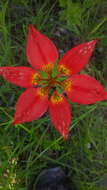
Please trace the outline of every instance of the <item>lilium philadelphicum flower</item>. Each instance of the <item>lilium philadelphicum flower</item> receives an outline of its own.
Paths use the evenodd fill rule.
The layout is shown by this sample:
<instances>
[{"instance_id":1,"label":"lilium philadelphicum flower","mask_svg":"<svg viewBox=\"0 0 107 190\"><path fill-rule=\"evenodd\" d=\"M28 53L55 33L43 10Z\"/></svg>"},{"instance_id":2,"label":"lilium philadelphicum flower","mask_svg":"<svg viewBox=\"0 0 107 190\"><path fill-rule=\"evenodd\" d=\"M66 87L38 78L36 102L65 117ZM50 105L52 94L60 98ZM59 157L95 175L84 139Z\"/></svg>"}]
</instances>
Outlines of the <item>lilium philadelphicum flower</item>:
<instances>
[{"instance_id":1,"label":"lilium philadelphicum flower","mask_svg":"<svg viewBox=\"0 0 107 190\"><path fill-rule=\"evenodd\" d=\"M30 24L29 29L26 50L27 58L29 62L33 68L29 67L22 66L14 67L0 67L0 74L7 80L12 83L21 87L27 88L27 90L20 96L16 105L16 111L13 123L14 125L20 123L29 122L33 120L37 119L43 115L48 109L49 111L52 122L55 127L66 140L68 136L68 129L70 125L71 119L70 107L68 102L68 98L69 99L74 102L81 104L92 104L98 101L107 99L107 93L104 88L97 80L90 76L85 74L78 74L84 67L87 63L92 53L96 43L96 39L89 42L83 43L73 48L66 53L58 63L57 61L58 57L58 53L56 48L52 41L38 31Z\"/></svg>"}]
</instances>

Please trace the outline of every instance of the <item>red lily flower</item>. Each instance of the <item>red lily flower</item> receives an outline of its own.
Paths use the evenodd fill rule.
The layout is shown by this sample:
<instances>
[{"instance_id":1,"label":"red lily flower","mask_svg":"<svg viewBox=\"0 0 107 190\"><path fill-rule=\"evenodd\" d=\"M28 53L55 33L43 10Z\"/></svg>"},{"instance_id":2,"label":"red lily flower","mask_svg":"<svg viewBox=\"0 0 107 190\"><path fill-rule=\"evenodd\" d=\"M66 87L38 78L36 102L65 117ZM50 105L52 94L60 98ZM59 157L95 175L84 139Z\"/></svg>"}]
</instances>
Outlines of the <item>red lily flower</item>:
<instances>
[{"instance_id":1,"label":"red lily flower","mask_svg":"<svg viewBox=\"0 0 107 190\"><path fill-rule=\"evenodd\" d=\"M12 83L21 87L27 88L27 90L20 96L16 105L16 111L13 124L29 122L40 117L49 109L50 116L53 123L55 127L61 134L66 139L68 135L68 129L70 124L71 118L70 107L67 99L65 93L69 99L80 104L92 104L98 101L107 99L107 93L104 88L97 80L90 76L85 74L78 74L79 71L84 68L92 54L96 43L96 40L81 44L73 48L66 53L59 62L59 64L55 63L58 58L58 53L56 48L52 41L38 31L31 25L29 27L29 32L27 42L26 52L27 56L29 62L33 68L23 67L0 67L0 74L7 80Z\"/></svg>"}]
</instances>

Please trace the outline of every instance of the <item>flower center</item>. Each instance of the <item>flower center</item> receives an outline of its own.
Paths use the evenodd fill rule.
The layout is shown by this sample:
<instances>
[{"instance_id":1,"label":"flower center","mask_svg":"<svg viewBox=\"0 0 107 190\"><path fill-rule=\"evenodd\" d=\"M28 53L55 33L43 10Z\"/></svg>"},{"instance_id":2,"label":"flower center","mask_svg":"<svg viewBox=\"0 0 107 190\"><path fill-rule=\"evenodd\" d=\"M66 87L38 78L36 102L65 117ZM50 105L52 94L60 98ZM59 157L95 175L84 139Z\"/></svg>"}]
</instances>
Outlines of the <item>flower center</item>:
<instances>
[{"instance_id":1,"label":"flower center","mask_svg":"<svg viewBox=\"0 0 107 190\"><path fill-rule=\"evenodd\" d=\"M32 79L32 83L37 86L40 87L39 90L39 95L44 96L47 94L51 97L51 95L52 97L52 101L57 103L58 102L62 100L62 97L58 95L60 94L64 94L62 93L67 90L67 91L71 90L72 86L72 82L68 79L68 76L70 72L68 68L67 68L63 65L59 65L58 67L57 63L55 64L50 64L52 63L48 64L47 64L42 67L42 70L41 70L34 74ZM54 93L55 90L56 92L57 90L58 94L55 94ZM53 94L54 94L54 96L52 96Z\"/></svg>"}]
</instances>

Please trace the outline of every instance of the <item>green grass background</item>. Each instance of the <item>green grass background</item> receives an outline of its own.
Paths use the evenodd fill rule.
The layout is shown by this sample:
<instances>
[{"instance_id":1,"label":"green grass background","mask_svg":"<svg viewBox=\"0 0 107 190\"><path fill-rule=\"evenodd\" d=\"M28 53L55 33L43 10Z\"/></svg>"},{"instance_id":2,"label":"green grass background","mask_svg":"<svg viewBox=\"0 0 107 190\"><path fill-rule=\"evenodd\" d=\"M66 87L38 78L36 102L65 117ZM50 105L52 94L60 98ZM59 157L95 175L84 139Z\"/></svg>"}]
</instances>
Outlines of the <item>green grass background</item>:
<instances>
[{"instance_id":1,"label":"green grass background","mask_svg":"<svg viewBox=\"0 0 107 190\"><path fill-rule=\"evenodd\" d=\"M72 121L68 140L64 141L56 131L52 125L48 114L36 121L30 123L20 124L16 126L11 125L12 120L15 110L15 105L19 95L25 90L23 89L12 85L0 77L0 190L30 190L33 182L42 169L49 167L60 165L66 172L69 177L71 185L75 187L78 190L107 190L106 180L107 182L107 101L105 101L88 106L84 106L72 103L71 102L72 114ZM62 54L75 45L93 39L98 39L97 47L89 64L83 73L87 73L99 80L107 89L107 0L71 0L44 0L2 0L0 3L0 66L18 66L22 65L29 66L25 54L25 49L28 27L29 24L34 24L35 27L49 37L56 43L57 47Z\"/></svg>"}]
</instances>

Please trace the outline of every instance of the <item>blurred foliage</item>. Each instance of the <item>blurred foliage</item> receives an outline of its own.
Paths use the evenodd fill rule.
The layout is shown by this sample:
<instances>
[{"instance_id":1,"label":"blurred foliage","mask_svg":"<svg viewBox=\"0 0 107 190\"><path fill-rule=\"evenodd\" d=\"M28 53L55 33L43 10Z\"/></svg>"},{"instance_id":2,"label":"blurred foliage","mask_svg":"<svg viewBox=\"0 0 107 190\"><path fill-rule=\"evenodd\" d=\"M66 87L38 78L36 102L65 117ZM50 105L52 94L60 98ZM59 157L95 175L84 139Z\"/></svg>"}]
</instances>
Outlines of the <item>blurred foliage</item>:
<instances>
[{"instance_id":1,"label":"blurred foliage","mask_svg":"<svg viewBox=\"0 0 107 190\"><path fill-rule=\"evenodd\" d=\"M107 6L106 0L100 1L102 0L86 0L82 1L64 0L59 0L59 5L61 8L59 15L60 15L60 20L66 22L66 27L73 32L78 36L82 37L85 39L87 38L88 40L93 37L95 37L100 38L105 36L102 36L102 30L106 31L105 30L105 28L103 28L103 23L104 25L106 21L107 23L107 14L106 10Z\"/></svg>"}]
</instances>

